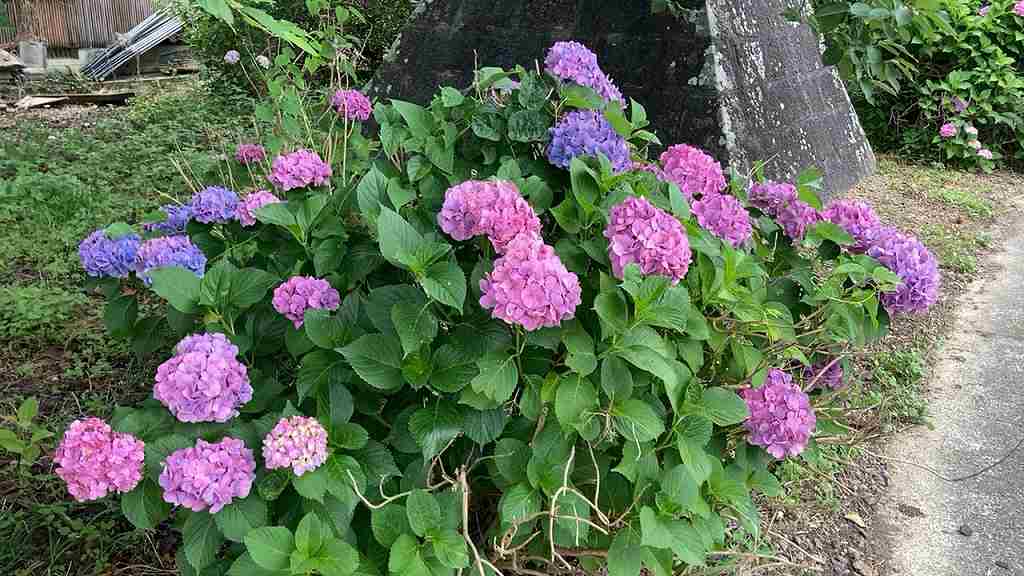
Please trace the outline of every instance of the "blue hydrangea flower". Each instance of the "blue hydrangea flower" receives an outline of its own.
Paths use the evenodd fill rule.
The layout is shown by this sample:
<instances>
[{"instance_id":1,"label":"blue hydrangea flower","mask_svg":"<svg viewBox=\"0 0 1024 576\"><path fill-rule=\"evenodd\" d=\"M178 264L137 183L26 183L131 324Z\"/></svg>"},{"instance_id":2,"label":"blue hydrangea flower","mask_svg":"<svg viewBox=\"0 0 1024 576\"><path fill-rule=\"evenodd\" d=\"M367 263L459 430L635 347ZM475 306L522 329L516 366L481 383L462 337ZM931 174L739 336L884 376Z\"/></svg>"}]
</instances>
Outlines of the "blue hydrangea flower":
<instances>
[{"instance_id":1,"label":"blue hydrangea flower","mask_svg":"<svg viewBox=\"0 0 1024 576\"><path fill-rule=\"evenodd\" d=\"M140 245L141 239L138 235L130 234L115 238L110 238L102 228L93 232L79 244L79 254L82 265L88 275L95 277L124 277L132 270Z\"/></svg>"},{"instance_id":2,"label":"blue hydrangea flower","mask_svg":"<svg viewBox=\"0 0 1024 576\"><path fill-rule=\"evenodd\" d=\"M204 273L207 260L202 251L191 242L187 236L180 235L154 238L143 243L139 249L135 265L135 272L147 286L153 282L148 273L154 269L173 266L183 267L201 277Z\"/></svg>"},{"instance_id":3,"label":"blue hydrangea flower","mask_svg":"<svg viewBox=\"0 0 1024 576\"><path fill-rule=\"evenodd\" d=\"M595 156L599 153L604 154L610 161L615 172L621 172L629 169L631 165L629 147L625 140L617 133L601 112L593 110L578 110L568 114L554 127L550 129L551 143L548 149L548 159L553 165L568 169L572 158L579 156Z\"/></svg>"},{"instance_id":4,"label":"blue hydrangea flower","mask_svg":"<svg viewBox=\"0 0 1024 576\"><path fill-rule=\"evenodd\" d=\"M193 218L199 222L206 223L225 222L235 219L239 198L235 192L222 187L210 186L194 194L190 203Z\"/></svg>"},{"instance_id":5,"label":"blue hydrangea flower","mask_svg":"<svg viewBox=\"0 0 1024 576\"><path fill-rule=\"evenodd\" d=\"M161 222L149 223L144 225L145 231L155 232L166 235L171 235L184 233L187 223L192 219L193 213L191 205L183 205L169 204L161 207L160 210L164 212L166 216L165 220Z\"/></svg>"}]
</instances>

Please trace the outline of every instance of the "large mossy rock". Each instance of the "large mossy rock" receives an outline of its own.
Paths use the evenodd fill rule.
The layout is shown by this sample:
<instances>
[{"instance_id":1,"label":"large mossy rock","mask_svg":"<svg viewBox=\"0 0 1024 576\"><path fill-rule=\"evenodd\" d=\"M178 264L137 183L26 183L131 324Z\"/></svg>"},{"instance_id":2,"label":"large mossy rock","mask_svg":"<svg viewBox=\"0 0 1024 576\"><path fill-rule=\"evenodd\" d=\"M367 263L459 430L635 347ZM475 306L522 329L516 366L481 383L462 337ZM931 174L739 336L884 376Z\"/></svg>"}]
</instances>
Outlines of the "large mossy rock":
<instances>
[{"instance_id":1,"label":"large mossy rock","mask_svg":"<svg viewBox=\"0 0 1024 576\"><path fill-rule=\"evenodd\" d=\"M697 144L736 169L747 170L758 160L766 161L765 175L774 179L791 179L805 167L816 166L824 171L827 192L844 191L875 170L875 159L840 79L832 68L821 65L819 38L807 25L788 22L782 12L804 2L800 0L686 0L674 2L676 10L652 13L650 0L423 0L371 85L374 96L427 102L440 85L469 85L474 66L542 65L545 50L557 40L579 40L597 53L602 67L613 79L626 97L643 103L662 142Z\"/></svg>"}]
</instances>

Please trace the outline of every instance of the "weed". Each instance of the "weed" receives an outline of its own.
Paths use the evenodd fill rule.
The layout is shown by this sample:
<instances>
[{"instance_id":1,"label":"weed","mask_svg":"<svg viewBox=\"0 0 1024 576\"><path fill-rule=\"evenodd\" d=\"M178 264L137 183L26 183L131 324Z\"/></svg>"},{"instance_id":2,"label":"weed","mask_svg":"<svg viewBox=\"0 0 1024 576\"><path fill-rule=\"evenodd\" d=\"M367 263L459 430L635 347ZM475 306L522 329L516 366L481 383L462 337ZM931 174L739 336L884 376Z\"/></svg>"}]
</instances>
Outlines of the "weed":
<instances>
[{"instance_id":1,"label":"weed","mask_svg":"<svg viewBox=\"0 0 1024 576\"><path fill-rule=\"evenodd\" d=\"M903 351L886 350L871 358L870 376L872 384L864 391L866 402L884 404L886 409L881 412L889 425L904 424L921 424L927 422L927 404L923 389L924 363L922 353L915 349Z\"/></svg>"},{"instance_id":2,"label":"weed","mask_svg":"<svg viewBox=\"0 0 1024 576\"><path fill-rule=\"evenodd\" d=\"M993 214L993 206L991 202L968 189L964 188L957 188L943 187L931 194L945 203L962 210L972 217L990 219Z\"/></svg>"},{"instance_id":3,"label":"weed","mask_svg":"<svg viewBox=\"0 0 1024 576\"><path fill-rule=\"evenodd\" d=\"M64 339L65 328L75 314L77 308L86 302L86 298L80 294L70 292L58 286L28 285L0 287L0 338L32 340L59 341Z\"/></svg>"},{"instance_id":4,"label":"weed","mask_svg":"<svg viewBox=\"0 0 1024 576\"><path fill-rule=\"evenodd\" d=\"M968 236L953 228L937 224L927 224L920 231L920 236L922 240L937 256L942 267L958 273L967 274L975 272L977 268L977 261L975 253L979 246L976 238Z\"/></svg>"}]
</instances>

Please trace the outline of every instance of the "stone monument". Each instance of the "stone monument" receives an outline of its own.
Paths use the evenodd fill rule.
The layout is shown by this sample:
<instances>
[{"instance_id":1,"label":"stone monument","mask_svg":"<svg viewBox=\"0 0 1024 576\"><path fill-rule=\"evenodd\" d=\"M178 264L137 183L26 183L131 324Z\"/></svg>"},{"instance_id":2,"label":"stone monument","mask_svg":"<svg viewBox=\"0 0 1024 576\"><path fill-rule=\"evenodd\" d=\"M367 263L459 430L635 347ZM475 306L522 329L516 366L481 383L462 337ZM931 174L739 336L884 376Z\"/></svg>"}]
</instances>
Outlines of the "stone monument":
<instances>
[{"instance_id":1,"label":"stone monument","mask_svg":"<svg viewBox=\"0 0 1024 576\"><path fill-rule=\"evenodd\" d=\"M474 66L503 66L542 64L546 49L557 40L577 40L597 52L600 64L626 96L645 105L652 125L664 144L688 143L703 147L725 163L744 171L759 159L767 162L765 173L770 179L790 180L805 167L814 166L825 172L825 187L828 192L844 191L875 170L875 159L836 71L821 64L819 36L807 25L789 22L782 13L805 4L804 0L674 0L670 8L653 13L650 0L420 0L411 21L393 47L372 84L373 96L427 102L440 85L466 86L471 82Z\"/></svg>"}]
</instances>

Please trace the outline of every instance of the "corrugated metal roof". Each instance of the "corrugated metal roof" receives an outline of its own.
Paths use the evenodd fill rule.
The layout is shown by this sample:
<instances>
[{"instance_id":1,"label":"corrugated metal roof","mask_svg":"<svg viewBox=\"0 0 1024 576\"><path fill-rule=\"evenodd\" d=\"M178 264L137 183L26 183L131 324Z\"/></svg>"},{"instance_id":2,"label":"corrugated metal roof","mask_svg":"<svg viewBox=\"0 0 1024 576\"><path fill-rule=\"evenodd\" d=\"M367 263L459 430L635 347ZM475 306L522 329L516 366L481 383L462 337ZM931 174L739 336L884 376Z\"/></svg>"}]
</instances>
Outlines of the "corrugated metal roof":
<instances>
[{"instance_id":1,"label":"corrugated metal roof","mask_svg":"<svg viewBox=\"0 0 1024 576\"><path fill-rule=\"evenodd\" d=\"M154 12L150 0L35 0L34 7L37 33L53 47L76 48L90 48L105 47L117 40L117 35L127 32ZM8 4L8 14L16 29L18 38L28 36L31 31L27 19ZM7 38L11 31L0 28L0 42L12 42L14 37Z\"/></svg>"}]
</instances>

